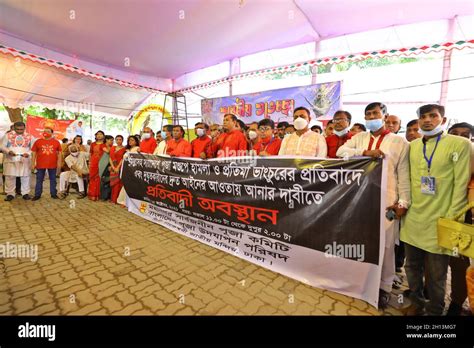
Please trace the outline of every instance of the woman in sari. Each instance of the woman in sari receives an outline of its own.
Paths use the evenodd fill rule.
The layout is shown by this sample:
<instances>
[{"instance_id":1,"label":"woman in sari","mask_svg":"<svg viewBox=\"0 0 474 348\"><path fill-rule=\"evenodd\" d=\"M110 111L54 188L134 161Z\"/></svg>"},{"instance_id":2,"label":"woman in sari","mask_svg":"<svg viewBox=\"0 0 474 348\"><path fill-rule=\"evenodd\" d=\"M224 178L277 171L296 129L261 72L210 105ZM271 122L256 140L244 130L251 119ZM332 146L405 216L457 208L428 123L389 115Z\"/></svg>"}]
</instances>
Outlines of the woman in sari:
<instances>
[{"instance_id":1,"label":"woman in sari","mask_svg":"<svg viewBox=\"0 0 474 348\"><path fill-rule=\"evenodd\" d=\"M98 131L95 135L96 141L91 144L90 148L90 152L89 175L90 175L88 191L88 197L90 200L97 201L100 196L100 185L99 162L106 148L104 141L105 135L103 131Z\"/></svg>"},{"instance_id":2,"label":"woman in sari","mask_svg":"<svg viewBox=\"0 0 474 348\"><path fill-rule=\"evenodd\" d=\"M136 136L129 136L127 140L126 153L136 153L140 152L140 149L139 144L140 146L139 138ZM126 200L127 194L122 184L122 187L119 194L117 199L117 203L121 205L126 206Z\"/></svg>"},{"instance_id":3,"label":"woman in sari","mask_svg":"<svg viewBox=\"0 0 474 348\"><path fill-rule=\"evenodd\" d=\"M111 200L113 203L117 203L117 199L121 189L123 185L121 181L119 176L124 154L125 154L126 149L123 145L123 136L118 134L115 138L116 145L111 149L110 156L110 176L111 196Z\"/></svg>"},{"instance_id":4,"label":"woman in sari","mask_svg":"<svg viewBox=\"0 0 474 348\"><path fill-rule=\"evenodd\" d=\"M105 137L105 145L104 152L99 162L100 187L100 196L101 200L105 201L109 200L111 195L110 176L110 153L113 148L113 143L114 139L113 136L107 135Z\"/></svg>"}]
</instances>

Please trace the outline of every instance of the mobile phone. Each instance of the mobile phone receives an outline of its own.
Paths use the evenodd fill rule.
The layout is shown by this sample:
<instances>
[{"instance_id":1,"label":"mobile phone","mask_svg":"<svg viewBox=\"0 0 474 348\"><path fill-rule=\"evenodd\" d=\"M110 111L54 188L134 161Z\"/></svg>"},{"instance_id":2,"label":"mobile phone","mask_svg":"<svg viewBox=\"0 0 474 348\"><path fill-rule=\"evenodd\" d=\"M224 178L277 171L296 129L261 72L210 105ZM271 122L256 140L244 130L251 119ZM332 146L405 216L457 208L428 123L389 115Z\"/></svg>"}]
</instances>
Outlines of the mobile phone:
<instances>
[{"instance_id":1,"label":"mobile phone","mask_svg":"<svg viewBox=\"0 0 474 348\"><path fill-rule=\"evenodd\" d=\"M389 209L386 213L386 217L389 221L393 221L396 217L396 214L394 210L393 209Z\"/></svg>"}]
</instances>

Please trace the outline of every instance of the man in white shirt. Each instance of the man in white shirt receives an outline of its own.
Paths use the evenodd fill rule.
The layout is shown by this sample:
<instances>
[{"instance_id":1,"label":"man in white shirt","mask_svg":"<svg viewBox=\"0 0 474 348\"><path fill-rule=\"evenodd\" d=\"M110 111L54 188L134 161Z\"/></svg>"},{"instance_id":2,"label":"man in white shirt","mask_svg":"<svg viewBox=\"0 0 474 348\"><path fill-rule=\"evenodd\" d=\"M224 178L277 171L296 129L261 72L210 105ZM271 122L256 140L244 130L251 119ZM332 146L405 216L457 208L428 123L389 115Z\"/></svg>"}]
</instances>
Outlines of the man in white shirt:
<instances>
[{"instance_id":1,"label":"man in white shirt","mask_svg":"<svg viewBox=\"0 0 474 348\"><path fill-rule=\"evenodd\" d=\"M165 125L161 133L163 139L158 145L155 150L154 149L153 155L167 155L167 142L172 139L172 137L173 125Z\"/></svg>"},{"instance_id":2,"label":"man in white shirt","mask_svg":"<svg viewBox=\"0 0 474 348\"><path fill-rule=\"evenodd\" d=\"M322 158L326 158L327 154L327 145L324 136L318 133L310 131L309 124L311 119L310 112L306 107L298 107L293 112L295 132L289 135L285 136L279 151L279 155L308 156Z\"/></svg>"},{"instance_id":3,"label":"man in white shirt","mask_svg":"<svg viewBox=\"0 0 474 348\"><path fill-rule=\"evenodd\" d=\"M381 103L371 103L365 109L366 126L369 132L362 132L354 136L337 150L337 157L369 156L375 158L386 158L388 166L387 175L386 210L392 210L396 214L395 219L400 219L407 211L410 204L410 183L409 160L408 156L409 146L405 138L395 135L385 128L384 118L387 114L387 107ZM384 255L382 267L381 286L379 297L379 307L383 309L387 307L395 275L395 259L394 246L399 237L399 225L398 221L385 218L385 226L386 238Z\"/></svg>"}]
</instances>

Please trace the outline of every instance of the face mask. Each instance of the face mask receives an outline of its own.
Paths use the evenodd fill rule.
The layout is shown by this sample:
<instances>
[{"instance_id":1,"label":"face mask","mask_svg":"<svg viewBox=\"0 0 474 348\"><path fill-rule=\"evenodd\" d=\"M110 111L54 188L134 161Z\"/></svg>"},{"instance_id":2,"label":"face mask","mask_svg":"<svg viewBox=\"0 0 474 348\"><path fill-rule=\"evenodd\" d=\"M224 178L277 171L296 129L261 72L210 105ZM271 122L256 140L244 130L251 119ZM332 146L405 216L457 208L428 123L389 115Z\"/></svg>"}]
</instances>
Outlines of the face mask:
<instances>
[{"instance_id":1,"label":"face mask","mask_svg":"<svg viewBox=\"0 0 474 348\"><path fill-rule=\"evenodd\" d=\"M380 129L384 124L384 123L383 119L375 119L373 120L367 120L365 121L367 129L368 129L373 132L374 132Z\"/></svg>"},{"instance_id":2,"label":"face mask","mask_svg":"<svg viewBox=\"0 0 474 348\"><path fill-rule=\"evenodd\" d=\"M204 136L205 134L205 130L200 128L196 130L197 136L200 137Z\"/></svg>"},{"instance_id":3,"label":"face mask","mask_svg":"<svg viewBox=\"0 0 474 348\"><path fill-rule=\"evenodd\" d=\"M294 121L294 126L296 130L302 130L306 128L308 124L308 121L306 119L299 117Z\"/></svg>"},{"instance_id":4,"label":"face mask","mask_svg":"<svg viewBox=\"0 0 474 348\"><path fill-rule=\"evenodd\" d=\"M167 137L167 135L165 131L161 131L161 136L164 141Z\"/></svg>"},{"instance_id":5,"label":"face mask","mask_svg":"<svg viewBox=\"0 0 474 348\"><path fill-rule=\"evenodd\" d=\"M250 130L248 134L249 138L249 139L253 140L257 138L258 134L255 131L251 130L251 132Z\"/></svg>"},{"instance_id":6,"label":"face mask","mask_svg":"<svg viewBox=\"0 0 474 348\"><path fill-rule=\"evenodd\" d=\"M438 134L444 131L444 125L440 124L432 130L430 131L425 131L420 128L418 131L418 132L424 136L433 136Z\"/></svg>"},{"instance_id":7,"label":"face mask","mask_svg":"<svg viewBox=\"0 0 474 348\"><path fill-rule=\"evenodd\" d=\"M142 135L142 139L149 139L151 136L151 134L149 133L143 133Z\"/></svg>"},{"instance_id":8,"label":"face mask","mask_svg":"<svg viewBox=\"0 0 474 348\"><path fill-rule=\"evenodd\" d=\"M339 137L341 137L345 135L349 132L349 128L346 128L341 131L338 131L334 129L334 132L333 130L334 134L335 134Z\"/></svg>"},{"instance_id":9,"label":"face mask","mask_svg":"<svg viewBox=\"0 0 474 348\"><path fill-rule=\"evenodd\" d=\"M45 138L48 138L52 135L50 133L44 132L43 135Z\"/></svg>"},{"instance_id":10,"label":"face mask","mask_svg":"<svg viewBox=\"0 0 474 348\"><path fill-rule=\"evenodd\" d=\"M76 157L80 154L77 152L75 152L70 154L75 157Z\"/></svg>"}]
</instances>

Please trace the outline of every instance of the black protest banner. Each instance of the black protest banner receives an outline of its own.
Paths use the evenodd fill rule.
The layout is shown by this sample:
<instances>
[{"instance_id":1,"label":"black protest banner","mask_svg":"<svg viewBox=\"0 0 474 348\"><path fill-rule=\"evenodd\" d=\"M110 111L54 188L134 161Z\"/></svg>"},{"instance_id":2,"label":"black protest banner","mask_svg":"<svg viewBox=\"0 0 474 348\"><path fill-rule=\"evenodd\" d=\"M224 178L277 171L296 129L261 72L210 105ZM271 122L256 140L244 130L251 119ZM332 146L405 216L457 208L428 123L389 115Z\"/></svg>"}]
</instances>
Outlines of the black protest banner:
<instances>
[{"instance_id":1,"label":"black protest banner","mask_svg":"<svg viewBox=\"0 0 474 348\"><path fill-rule=\"evenodd\" d=\"M122 170L122 180L129 199L129 210L178 232L266 267L319 287L328 276L327 271L340 269L346 286L331 285L331 289L370 301L378 288L378 280L369 271L379 273L381 238L382 194L381 190L382 174L382 161L375 161L365 158L345 160L328 159L324 160L271 157L267 158L244 157L226 160L200 160L163 157L140 154L129 154L124 162ZM360 285L360 281L372 283L374 288L370 295ZM325 265L326 272L314 271L318 266ZM359 277L357 285L355 276Z\"/></svg>"}]
</instances>

